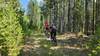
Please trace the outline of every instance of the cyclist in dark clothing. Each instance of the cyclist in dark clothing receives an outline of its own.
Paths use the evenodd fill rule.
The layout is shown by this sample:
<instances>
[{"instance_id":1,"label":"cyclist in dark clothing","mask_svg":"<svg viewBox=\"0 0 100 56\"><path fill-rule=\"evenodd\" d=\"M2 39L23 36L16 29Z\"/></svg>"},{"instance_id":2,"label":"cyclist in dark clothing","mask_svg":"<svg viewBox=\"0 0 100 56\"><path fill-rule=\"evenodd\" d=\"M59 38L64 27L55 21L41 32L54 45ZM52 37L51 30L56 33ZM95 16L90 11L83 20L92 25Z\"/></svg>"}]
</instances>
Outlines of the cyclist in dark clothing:
<instances>
[{"instance_id":1,"label":"cyclist in dark clothing","mask_svg":"<svg viewBox=\"0 0 100 56\"><path fill-rule=\"evenodd\" d=\"M57 31L55 26L53 25L51 26L50 27L50 33L52 42L56 45L57 45L56 35L56 31Z\"/></svg>"}]
</instances>

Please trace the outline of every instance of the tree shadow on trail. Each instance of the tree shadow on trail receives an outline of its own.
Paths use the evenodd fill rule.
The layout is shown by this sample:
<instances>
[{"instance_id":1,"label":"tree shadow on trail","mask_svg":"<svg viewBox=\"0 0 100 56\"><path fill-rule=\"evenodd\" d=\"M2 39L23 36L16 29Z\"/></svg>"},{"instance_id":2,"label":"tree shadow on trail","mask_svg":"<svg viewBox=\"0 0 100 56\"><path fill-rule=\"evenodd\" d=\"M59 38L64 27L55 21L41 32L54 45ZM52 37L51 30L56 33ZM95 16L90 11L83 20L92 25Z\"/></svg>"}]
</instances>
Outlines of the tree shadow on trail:
<instances>
[{"instance_id":1,"label":"tree shadow on trail","mask_svg":"<svg viewBox=\"0 0 100 56\"><path fill-rule=\"evenodd\" d=\"M74 46L82 48L84 46L81 46L85 44L85 41L83 39L77 38L68 38L70 39L58 40L56 41L59 43L65 45L71 46L76 47Z\"/></svg>"},{"instance_id":2,"label":"tree shadow on trail","mask_svg":"<svg viewBox=\"0 0 100 56\"><path fill-rule=\"evenodd\" d=\"M30 37L26 37L26 41L24 42L26 42L22 49L20 50L20 54L17 56L88 56L86 51L80 48L82 47L79 46L74 46L79 44L79 40L75 38L63 39L65 40L58 39L57 41L58 45L57 46L53 46L51 41L46 40L46 39L47 38L42 35L37 36L39 35L34 35Z\"/></svg>"}]
</instances>

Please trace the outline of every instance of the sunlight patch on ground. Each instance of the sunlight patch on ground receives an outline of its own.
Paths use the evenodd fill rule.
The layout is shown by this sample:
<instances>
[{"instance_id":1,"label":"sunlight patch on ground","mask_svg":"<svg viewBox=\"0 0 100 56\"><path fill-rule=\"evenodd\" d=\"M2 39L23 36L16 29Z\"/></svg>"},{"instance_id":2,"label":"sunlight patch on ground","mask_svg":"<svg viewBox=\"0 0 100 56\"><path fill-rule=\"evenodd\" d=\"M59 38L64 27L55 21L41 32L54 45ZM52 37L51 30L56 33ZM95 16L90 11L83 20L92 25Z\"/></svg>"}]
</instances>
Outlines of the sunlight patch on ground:
<instances>
[{"instance_id":1,"label":"sunlight patch on ground","mask_svg":"<svg viewBox=\"0 0 100 56\"><path fill-rule=\"evenodd\" d=\"M34 45L34 48L36 48L40 47L40 45Z\"/></svg>"},{"instance_id":2,"label":"sunlight patch on ground","mask_svg":"<svg viewBox=\"0 0 100 56\"><path fill-rule=\"evenodd\" d=\"M69 49L75 50L73 49L79 50L83 50L83 48L78 47L66 46L53 46L55 47L51 47L50 49L55 50L62 48L66 49L64 48Z\"/></svg>"},{"instance_id":3,"label":"sunlight patch on ground","mask_svg":"<svg viewBox=\"0 0 100 56\"><path fill-rule=\"evenodd\" d=\"M48 47L48 45L44 45L44 47Z\"/></svg>"},{"instance_id":4,"label":"sunlight patch on ground","mask_svg":"<svg viewBox=\"0 0 100 56\"><path fill-rule=\"evenodd\" d=\"M72 33L66 33L62 35L58 35L57 38L58 39L65 39L71 37L75 37L76 39L76 34Z\"/></svg>"},{"instance_id":5,"label":"sunlight patch on ground","mask_svg":"<svg viewBox=\"0 0 100 56\"><path fill-rule=\"evenodd\" d=\"M30 44L32 42L28 41L27 44Z\"/></svg>"},{"instance_id":6,"label":"sunlight patch on ground","mask_svg":"<svg viewBox=\"0 0 100 56\"><path fill-rule=\"evenodd\" d=\"M67 38L65 37L60 36L56 38L59 40L63 40Z\"/></svg>"},{"instance_id":7,"label":"sunlight patch on ground","mask_svg":"<svg viewBox=\"0 0 100 56\"><path fill-rule=\"evenodd\" d=\"M3 46L0 46L0 50L2 47Z\"/></svg>"},{"instance_id":8,"label":"sunlight patch on ground","mask_svg":"<svg viewBox=\"0 0 100 56\"><path fill-rule=\"evenodd\" d=\"M24 47L23 51L26 52L30 50L30 49L34 47L31 45L24 45Z\"/></svg>"},{"instance_id":9,"label":"sunlight patch on ground","mask_svg":"<svg viewBox=\"0 0 100 56\"><path fill-rule=\"evenodd\" d=\"M40 43L40 41L34 41L34 44L36 44Z\"/></svg>"},{"instance_id":10,"label":"sunlight patch on ground","mask_svg":"<svg viewBox=\"0 0 100 56\"><path fill-rule=\"evenodd\" d=\"M42 37L40 38L32 38L35 40L46 40L46 37Z\"/></svg>"},{"instance_id":11,"label":"sunlight patch on ground","mask_svg":"<svg viewBox=\"0 0 100 56\"><path fill-rule=\"evenodd\" d=\"M82 50L82 48L77 47L65 46L64 47L64 48L71 49Z\"/></svg>"},{"instance_id":12,"label":"sunlight patch on ground","mask_svg":"<svg viewBox=\"0 0 100 56\"><path fill-rule=\"evenodd\" d=\"M54 46L56 47L52 47L49 49L56 50L60 48L62 47L60 46Z\"/></svg>"}]
</instances>

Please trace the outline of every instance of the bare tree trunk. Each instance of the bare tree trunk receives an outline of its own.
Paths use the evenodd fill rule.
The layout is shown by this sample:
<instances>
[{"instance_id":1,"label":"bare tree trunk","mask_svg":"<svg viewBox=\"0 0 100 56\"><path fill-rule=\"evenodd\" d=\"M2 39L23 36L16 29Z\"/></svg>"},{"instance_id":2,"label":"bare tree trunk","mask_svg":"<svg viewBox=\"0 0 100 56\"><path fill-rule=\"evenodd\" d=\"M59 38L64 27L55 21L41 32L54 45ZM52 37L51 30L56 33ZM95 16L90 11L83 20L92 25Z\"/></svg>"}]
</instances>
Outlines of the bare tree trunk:
<instances>
[{"instance_id":1,"label":"bare tree trunk","mask_svg":"<svg viewBox=\"0 0 100 56\"><path fill-rule=\"evenodd\" d=\"M68 2L69 4L68 0L65 0L65 32L69 31L68 30L68 24L67 26L68 22Z\"/></svg>"},{"instance_id":2,"label":"bare tree trunk","mask_svg":"<svg viewBox=\"0 0 100 56\"><path fill-rule=\"evenodd\" d=\"M89 14L88 7L88 0L85 0L85 34L89 35L88 34L89 24L89 15L88 12Z\"/></svg>"},{"instance_id":3,"label":"bare tree trunk","mask_svg":"<svg viewBox=\"0 0 100 56\"><path fill-rule=\"evenodd\" d=\"M96 33L99 37L100 35L100 30L99 32L100 28L100 0L96 0Z\"/></svg>"},{"instance_id":4,"label":"bare tree trunk","mask_svg":"<svg viewBox=\"0 0 100 56\"><path fill-rule=\"evenodd\" d=\"M63 10L63 1L61 1L61 10L60 21L60 25L61 23L60 28L60 33L64 32L63 31L63 27L62 29L63 25L63 16L62 18L63 12L62 14Z\"/></svg>"},{"instance_id":5,"label":"bare tree trunk","mask_svg":"<svg viewBox=\"0 0 100 56\"><path fill-rule=\"evenodd\" d=\"M95 34L95 0L93 0L93 15L92 26L92 34Z\"/></svg>"}]
</instances>

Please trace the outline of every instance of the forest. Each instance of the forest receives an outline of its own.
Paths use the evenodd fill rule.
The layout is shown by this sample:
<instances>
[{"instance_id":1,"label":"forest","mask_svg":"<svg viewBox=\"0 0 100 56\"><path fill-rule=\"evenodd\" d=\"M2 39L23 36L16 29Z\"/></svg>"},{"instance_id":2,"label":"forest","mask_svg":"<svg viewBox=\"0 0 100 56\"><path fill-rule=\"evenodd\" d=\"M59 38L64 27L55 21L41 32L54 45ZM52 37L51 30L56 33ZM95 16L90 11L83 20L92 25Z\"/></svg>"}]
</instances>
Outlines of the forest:
<instances>
[{"instance_id":1,"label":"forest","mask_svg":"<svg viewBox=\"0 0 100 56\"><path fill-rule=\"evenodd\" d=\"M23 7L21 4L22 0L7 0L0 0L0 56L100 56L100 0L40 0L42 1L36 0L28 0L28 3L26 0L24 0L22 1L26 1L24 4L27 3L27 9L23 8ZM56 32L53 32L58 34L54 36L56 39L52 39L52 31L53 26L50 25L54 25L56 28ZM48 25L51 26L50 31L44 28L47 27L44 25L46 20L47 20ZM54 41L56 40L56 47L53 42ZM51 40L48 40L47 36L51 38Z\"/></svg>"}]
</instances>

